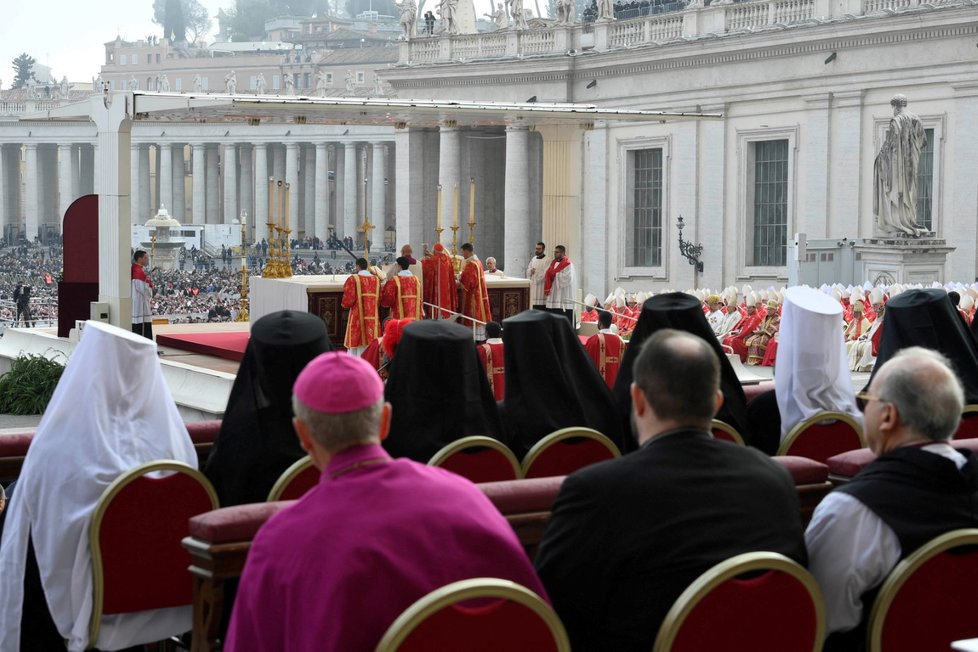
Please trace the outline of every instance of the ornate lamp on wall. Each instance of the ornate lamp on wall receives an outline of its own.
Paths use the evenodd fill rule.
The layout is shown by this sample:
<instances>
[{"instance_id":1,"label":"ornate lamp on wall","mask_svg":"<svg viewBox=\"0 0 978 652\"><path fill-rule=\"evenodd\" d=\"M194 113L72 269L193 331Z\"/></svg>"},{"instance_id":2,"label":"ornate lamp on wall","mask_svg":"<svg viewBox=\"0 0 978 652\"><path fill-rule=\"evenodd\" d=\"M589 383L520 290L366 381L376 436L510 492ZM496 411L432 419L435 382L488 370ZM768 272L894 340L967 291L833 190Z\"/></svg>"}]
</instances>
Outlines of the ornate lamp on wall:
<instances>
[{"instance_id":1,"label":"ornate lamp on wall","mask_svg":"<svg viewBox=\"0 0 978 652\"><path fill-rule=\"evenodd\" d=\"M702 244L695 244L689 241L684 240L682 233L684 226L683 216L679 215L677 222L680 252L686 258L690 265L694 266L697 272L702 273L704 269L704 264L700 259L703 249Z\"/></svg>"}]
</instances>

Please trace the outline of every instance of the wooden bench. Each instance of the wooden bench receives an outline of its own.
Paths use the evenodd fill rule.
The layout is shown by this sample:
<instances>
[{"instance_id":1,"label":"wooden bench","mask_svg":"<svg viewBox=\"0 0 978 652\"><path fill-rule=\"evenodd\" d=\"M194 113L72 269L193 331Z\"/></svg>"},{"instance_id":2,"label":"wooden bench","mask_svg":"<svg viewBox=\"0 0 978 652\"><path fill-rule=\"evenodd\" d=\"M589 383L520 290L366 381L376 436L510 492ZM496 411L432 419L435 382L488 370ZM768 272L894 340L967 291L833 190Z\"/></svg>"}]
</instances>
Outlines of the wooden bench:
<instances>
[{"instance_id":1,"label":"wooden bench","mask_svg":"<svg viewBox=\"0 0 978 652\"><path fill-rule=\"evenodd\" d=\"M218 629L225 610L224 581L240 576L251 541L263 523L274 514L294 501L279 502L241 505L216 510L190 519L189 536L182 542L191 554L192 564L189 569L194 577L193 652L219 650ZM510 523L530 558L534 558L550 516L550 511L565 477L549 477L477 484ZM798 492L803 522L807 524L817 504L833 488L828 479L828 466L799 456L773 458L791 473Z\"/></svg>"},{"instance_id":2,"label":"wooden bench","mask_svg":"<svg viewBox=\"0 0 978 652\"><path fill-rule=\"evenodd\" d=\"M22 431L10 432L0 435L0 482L8 483L16 479L21 471L26 454L34 435L35 429L26 429ZM196 451L198 459L198 468L203 468L214 443L220 432L221 420L209 420L187 423L187 429Z\"/></svg>"}]
</instances>

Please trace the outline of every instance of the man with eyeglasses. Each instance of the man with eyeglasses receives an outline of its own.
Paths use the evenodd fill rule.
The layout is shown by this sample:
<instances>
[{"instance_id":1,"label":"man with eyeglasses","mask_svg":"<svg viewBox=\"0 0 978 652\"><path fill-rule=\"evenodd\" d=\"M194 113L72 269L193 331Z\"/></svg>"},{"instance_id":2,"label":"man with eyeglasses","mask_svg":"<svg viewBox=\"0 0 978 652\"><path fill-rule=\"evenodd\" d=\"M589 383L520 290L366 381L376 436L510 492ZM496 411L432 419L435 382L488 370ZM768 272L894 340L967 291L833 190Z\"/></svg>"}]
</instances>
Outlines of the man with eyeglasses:
<instances>
[{"instance_id":1,"label":"man with eyeglasses","mask_svg":"<svg viewBox=\"0 0 978 652\"><path fill-rule=\"evenodd\" d=\"M978 527L978 460L968 451L958 451L947 444L957 429L964 403L963 387L942 354L920 347L903 348L877 371L867 391L857 395L864 413L865 430L870 449L879 456L850 482L836 489L819 504L806 531L810 568L825 595L828 634L825 650L862 650L865 640L865 620L880 585L898 562L935 537L954 529Z\"/></svg>"}]
</instances>

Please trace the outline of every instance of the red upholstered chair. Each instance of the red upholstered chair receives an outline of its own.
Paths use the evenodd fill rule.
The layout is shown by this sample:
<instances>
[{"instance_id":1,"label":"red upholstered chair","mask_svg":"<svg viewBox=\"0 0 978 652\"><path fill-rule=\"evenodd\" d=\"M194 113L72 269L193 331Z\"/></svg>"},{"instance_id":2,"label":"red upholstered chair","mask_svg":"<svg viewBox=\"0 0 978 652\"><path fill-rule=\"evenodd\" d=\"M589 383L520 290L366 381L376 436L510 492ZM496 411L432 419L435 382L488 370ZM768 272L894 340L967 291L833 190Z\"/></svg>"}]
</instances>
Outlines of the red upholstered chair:
<instances>
[{"instance_id":1,"label":"red upholstered chair","mask_svg":"<svg viewBox=\"0 0 978 652\"><path fill-rule=\"evenodd\" d=\"M978 529L963 529L946 533L927 543L897 565L881 587L868 620L868 651L873 652L916 652L934 650L948 650L952 641L978 637L978 620L975 609L975 588L978 584Z\"/></svg>"},{"instance_id":2,"label":"red upholstered chair","mask_svg":"<svg viewBox=\"0 0 978 652\"><path fill-rule=\"evenodd\" d=\"M484 436L470 436L455 441L438 451L429 461L429 465L443 468L466 478L475 483L515 480L521 477L522 471L518 460L506 445L492 438Z\"/></svg>"},{"instance_id":3,"label":"red upholstered chair","mask_svg":"<svg viewBox=\"0 0 978 652\"><path fill-rule=\"evenodd\" d=\"M433 652L461 650L468 652L495 652L501 650L509 652L570 652L570 646L564 627L551 607L532 591L511 581L491 578L474 578L453 583L436 590L411 605L388 629L376 648L377 652Z\"/></svg>"},{"instance_id":4,"label":"red upholstered chair","mask_svg":"<svg viewBox=\"0 0 978 652\"><path fill-rule=\"evenodd\" d=\"M746 445L741 435L733 426L721 420L713 419L711 429L714 438L731 442L742 446Z\"/></svg>"},{"instance_id":5,"label":"red upholstered chair","mask_svg":"<svg viewBox=\"0 0 978 652\"><path fill-rule=\"evenodd\" d=\"M121 475L106 489L96 505L90 529L94 596L90 630L90 644L97 640L103 616L191 605L193 600L193 581L187 570L191 560L181 541L188 534L190 517L218 508L217 495L209 481L196 469L177 461L163 460L143 464ZM170 472L162 477L155 477L158 472Z\"/></svg>"},{"instance_id":6,"label":"red upholstered chair","mask_svg":"<svg viewBox=\"0 0 978 652\"><path fill-rule=\"evenodd\" d=\"M824 463L832 456L848 451L866 447L861 425L849 415L840 412L826 411L814 415L800 422L792 428L780 445L777 455L791 455L805 457Z\"/></svg>"},{"instance_id":7,"label":"red upholstered chair","mask_svg":"<svg viewBox=\"0 0 978 652\"><path fill-rule=\"evenodd\" d=\"M727 652L801 652L821 650L825 627L825 617L823 599L814 578L802 567L783 555L769 552L754 552L739 555L718 564L699 577L680 596L669 611L660 628L652 652L702 652L708 650L723 650Z\"/></svg>"},{"instance_id":8,"label":"red upholstered chair","mask_svg":"<svg viewBox=\"0 0 978 652\"><path fill-rule=\"evenodd\" d=\"M582 427L571 427L556 431L537 442L527 453L522 462L523 478L534 478L567 475L581 468L597 462L620 457L620 451L612 441L596 430Z\"/></svg>"},{"instance_id":9,"label":"red upholstered chair","mask_svg":"<svg viewBox=\"0 0 978 652\"><path fill-rule=\"evenodd\" d=\"M961 420L958 428L953 438L957 440L964 439L973 439L978 438L978 405L974 404L969 404L964 407Z\"/></svg>"},{"instance_id":10,"label":"red upholstered chair","mask_svg":"<svg viewBox=\"0 0 978 652\"><path fill-rule=\"evenodd\" d=\"M198 468L203 469L215 442L220 433L222 420L204 420L206 421L188 422L186 426L190 437L194 445L198 458Z\"/></svg>"},{"instance_id":11,"label":"red upholstered chair","mask_svg":"<svg viewBox=\"0 0 978 652\"><path fill-rule=\"evenodd\" d=\"M270 491L267 501L297 500L318 483L321 475L320 471L313 466L312 459L308 455L294 463L283 472Z\"/></svg>"}]
</instances>

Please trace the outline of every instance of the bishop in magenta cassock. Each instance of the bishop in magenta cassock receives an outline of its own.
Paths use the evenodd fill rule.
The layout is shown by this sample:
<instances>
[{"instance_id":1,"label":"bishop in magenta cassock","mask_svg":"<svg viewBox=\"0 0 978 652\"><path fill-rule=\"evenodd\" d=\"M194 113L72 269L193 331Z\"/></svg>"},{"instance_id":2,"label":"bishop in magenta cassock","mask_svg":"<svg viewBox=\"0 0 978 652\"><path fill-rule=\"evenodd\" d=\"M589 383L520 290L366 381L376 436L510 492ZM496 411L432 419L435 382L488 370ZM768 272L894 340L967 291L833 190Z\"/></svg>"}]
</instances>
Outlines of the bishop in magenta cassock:
<instances>
[{"instance_id":1,"label":"bishop in magenta cassock","mask_svg":"<svg viewBox=\"0 0 978 652\"><path fill-rule=\"evenodd\" d=\"M277 513L257 532L244 567L224 649L228 652L305 652L373 650L388 627L410 605L428 593L451 582L476 577L496 577L514 581L545 597L544 590L513 530L483 493L468 481L449 472L405 459L390 457L380 445L388 431L392 407L384 401L384 386L368 363L349 355L326 353L311 361L294 384L297 434L322 475L318 484L294 505ZM336 421L361 424L359 429L336 432Z\"/></svg>"}]
</instances>

